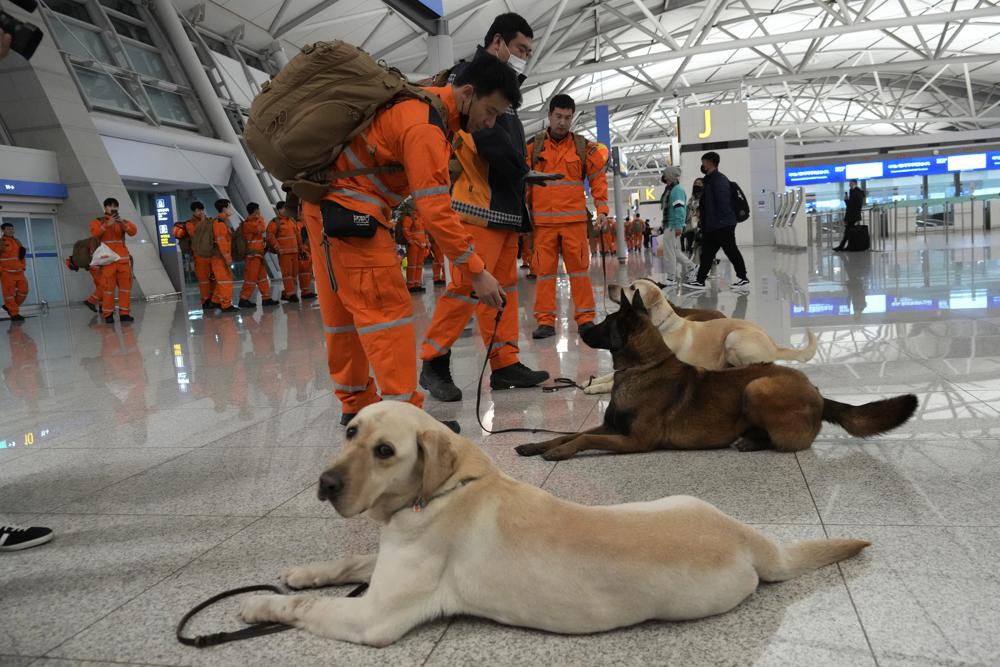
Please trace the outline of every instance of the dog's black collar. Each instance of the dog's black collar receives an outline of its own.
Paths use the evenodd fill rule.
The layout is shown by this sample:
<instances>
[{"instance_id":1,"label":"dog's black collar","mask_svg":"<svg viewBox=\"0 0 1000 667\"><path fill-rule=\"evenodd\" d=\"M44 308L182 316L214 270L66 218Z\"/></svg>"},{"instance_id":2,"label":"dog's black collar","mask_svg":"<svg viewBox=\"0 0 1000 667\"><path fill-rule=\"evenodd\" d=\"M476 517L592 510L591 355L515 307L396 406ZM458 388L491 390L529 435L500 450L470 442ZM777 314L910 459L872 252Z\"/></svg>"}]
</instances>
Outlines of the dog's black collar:
<instances>
[{"instance_id":1,"label":"dog's black collar","mask_svg":"<svg viewBox=\"0 0 1000 667\"><path fill-rule=\"evenodd\" d=\"M430 497L426 499L419 495L409 506L413 512L421 512L431 501L449 494L463 487L469 483L481 479L478 477L469 477L461 480L454 486ZM402 510L406 509L406 505L395 512L394 515Z\"/></svg>"}]
</instances>

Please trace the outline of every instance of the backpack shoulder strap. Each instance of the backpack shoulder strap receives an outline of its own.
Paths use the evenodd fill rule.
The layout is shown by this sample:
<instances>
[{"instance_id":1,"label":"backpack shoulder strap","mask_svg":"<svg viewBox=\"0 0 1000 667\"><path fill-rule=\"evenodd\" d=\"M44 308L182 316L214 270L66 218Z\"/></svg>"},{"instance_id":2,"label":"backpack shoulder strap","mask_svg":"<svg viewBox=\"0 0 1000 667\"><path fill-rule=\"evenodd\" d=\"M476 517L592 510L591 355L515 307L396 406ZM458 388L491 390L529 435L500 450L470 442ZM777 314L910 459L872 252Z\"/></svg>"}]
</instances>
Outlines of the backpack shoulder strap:
<instances>
[{"instance_id":1,"label":"backpack shoulder strap","mask_svg":"<svg viewBox=\"0 0 1000 667\"><path fill-rule=\"evenodd\" d=\"M586 180L587 176L587 155L588 149L591 143L584 137L574 133L573 136L575 143L576 151L579 157L581 164L581 172L582 170L581 180Z\"/></svg>"},{"instance_id":2,"label":"backpack shoulder strap","mask_svg":"<svg viewBox=\"0 0 1000 667\"><path fill-rule=\"evenodd\" d=\"M541 154L544 148L544 143L546 136L546 130L541 130L534 136L532 147L532 167L534 168L541 159Z\"/></svg>"}]
</instances>

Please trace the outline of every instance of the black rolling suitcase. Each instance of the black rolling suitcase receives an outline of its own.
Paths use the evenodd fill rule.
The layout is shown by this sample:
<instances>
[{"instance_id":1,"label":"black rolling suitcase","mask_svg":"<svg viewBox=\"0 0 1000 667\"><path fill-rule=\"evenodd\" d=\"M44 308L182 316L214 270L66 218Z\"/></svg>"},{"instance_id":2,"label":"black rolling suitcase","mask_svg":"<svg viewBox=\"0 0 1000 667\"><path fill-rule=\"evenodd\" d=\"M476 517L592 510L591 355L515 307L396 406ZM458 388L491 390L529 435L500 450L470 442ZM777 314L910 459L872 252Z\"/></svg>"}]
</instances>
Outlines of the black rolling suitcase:
<instances>
[{"instance_id":1,"label":"black rolling suitcase","mask_svg":"<svg viewBox=\"0 0 1000 667\"><path fill-rule=\"evenodd\" d=\"M871 242L869 226L861 224L856 224L847 229L847 237L846 250L851 252L864 251L870 250Z\"/></svg>"}]
</instances>

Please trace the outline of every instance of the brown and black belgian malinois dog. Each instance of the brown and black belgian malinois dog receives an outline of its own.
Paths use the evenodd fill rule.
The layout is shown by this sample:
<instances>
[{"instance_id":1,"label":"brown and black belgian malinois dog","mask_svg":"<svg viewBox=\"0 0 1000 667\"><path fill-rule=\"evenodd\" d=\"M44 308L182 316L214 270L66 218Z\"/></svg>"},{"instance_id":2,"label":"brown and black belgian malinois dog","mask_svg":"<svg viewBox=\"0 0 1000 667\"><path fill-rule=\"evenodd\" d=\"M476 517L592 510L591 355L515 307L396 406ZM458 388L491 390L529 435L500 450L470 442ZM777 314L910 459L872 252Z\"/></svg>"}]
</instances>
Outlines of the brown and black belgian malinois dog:
<instances>
[{"instance_id":1,"label":"brown and black belgian malinois dog","mask_svg":"<svg viewBox=\"0 0 1000 667\"><path fill-rule=\"evenodd\" d=\"M615 371L613 392L601 426L584 432L539 443L518 446L515 451L524 456L541 455L548 460L565 460L584 450L603 450L618 453L648 452L657 449L711 449L728 447L739 439L736 448L743 452L771 448L785 453L807 449L817 436L823 421L838 424L854 436L865 437L880 434L902 425L913 415L919 401L911 393L855 407L824 398L803 373L788 367L765 363L710 372L681 362L667 347L637 292L632 301L622 298L620 309L580 336L589 347L611 350Z\"/></svg>"}]
</instances>

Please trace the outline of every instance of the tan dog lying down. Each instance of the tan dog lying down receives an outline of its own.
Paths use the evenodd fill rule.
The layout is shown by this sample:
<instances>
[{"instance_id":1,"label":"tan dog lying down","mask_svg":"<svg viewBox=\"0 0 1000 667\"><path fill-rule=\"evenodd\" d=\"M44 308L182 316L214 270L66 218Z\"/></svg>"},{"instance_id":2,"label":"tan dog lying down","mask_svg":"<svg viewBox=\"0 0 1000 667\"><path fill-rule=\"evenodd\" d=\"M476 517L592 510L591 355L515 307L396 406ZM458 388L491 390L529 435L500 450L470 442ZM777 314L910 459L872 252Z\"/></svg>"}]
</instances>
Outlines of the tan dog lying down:
<instances>
[{"instance_id":1,"label":"tan dog lying down","mask_svg":"<svg viewBox=\"0 0 1000 667\"><path fill-rule=\"evenodd\" d=\"M807 347L801 349L781 348L761 328L749 321L722 317L708 320L685 317L675 311L656 283L648 279L640 279L623 288L617 285L608 285L608 294L615 303L621 303L622 292L629 301L638 291L649 312L653 323L660 331L666 344L682 362L709 370L714 370L780 360L808 361L815 355L817 344L816 336L810 331ZM613 387L613 373L593 380L584 390L587 394L610 393Z\"/></svg>"},{"instance_id":2,"label":"tan dog lying down","mask_svg":"<svg viewBox=\"0 0 1000 667\"><path fill-rule=\"evenodd\" d=\"M360 598L302 595L267 595L244 598L240 613L246 622L280 621L325 637L382 647L394 643L416 626L442 616L465 614L489 618L501 623L564 633L591 633L635 624L649 619L684 620L728 612L755 591L759 581L783 581L857 554L870 543L849 538L780 544L694 497L678 496L622 505L587 507L563 500L501 473L481 450L409 403L383 402L365 408L349 423L344 449L320 478L319 499L328 500L344 518L364 514L383 524L379 553L293 567L280 576L293 589L371 581L367 594Z\"/></svg>"}]
</instances>

